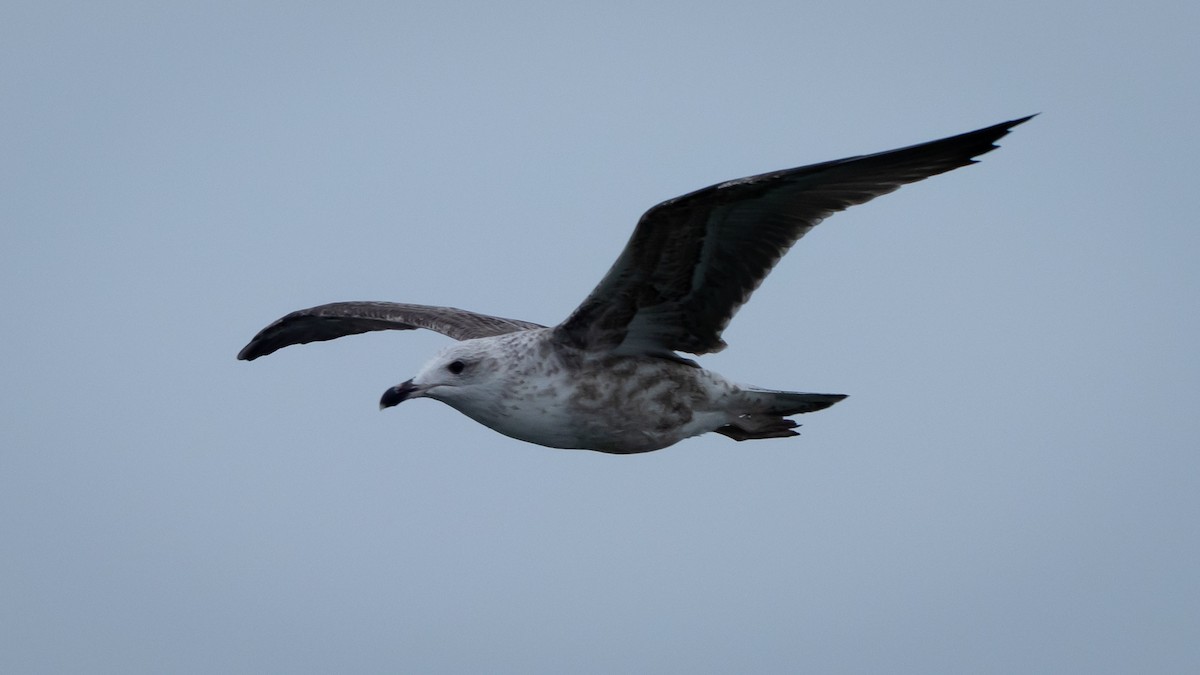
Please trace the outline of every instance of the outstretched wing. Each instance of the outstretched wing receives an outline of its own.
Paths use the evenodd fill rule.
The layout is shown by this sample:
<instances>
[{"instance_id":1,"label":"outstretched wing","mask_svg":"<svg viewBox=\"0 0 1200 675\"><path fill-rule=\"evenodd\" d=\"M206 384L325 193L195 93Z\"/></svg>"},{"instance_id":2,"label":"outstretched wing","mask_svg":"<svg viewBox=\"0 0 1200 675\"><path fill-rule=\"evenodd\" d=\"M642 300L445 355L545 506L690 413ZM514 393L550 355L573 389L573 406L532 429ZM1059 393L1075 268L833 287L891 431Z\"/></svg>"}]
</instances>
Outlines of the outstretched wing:
<instances>
[{"instance_id":1,"label":"outstretched wing","mask_svg":"<svg viewBox=\"0 0 1200 675\"><path fill-rule=\"evenodd\" d=\"M758 175L714 185L659 204L645 213L617 261L584 302L554 331L557 338L583 349L666 355L676 350L700 355L724 348L721 332L777 262L797 240L829 215L931 176L973 163L974 158L995 149L994 143L1030 116L960 135L890 151Z\"/></svg>"},{"instance_id":2,"label":"outstretched wing","mask_svg":"<svg viewBox=\"0 0 1200 675\"><path fill-rule=\"evenodd\" d=\"M329 340L349 335L382 330L410 330L420 328L436 331L458 340L478 338L543 327L535 323L480 314L455 308L384 302L339 302L296 311L289 314L272 323L258 333L238 354L239 360L253 360L290 345Z\"/></svg>"}]
</instances>

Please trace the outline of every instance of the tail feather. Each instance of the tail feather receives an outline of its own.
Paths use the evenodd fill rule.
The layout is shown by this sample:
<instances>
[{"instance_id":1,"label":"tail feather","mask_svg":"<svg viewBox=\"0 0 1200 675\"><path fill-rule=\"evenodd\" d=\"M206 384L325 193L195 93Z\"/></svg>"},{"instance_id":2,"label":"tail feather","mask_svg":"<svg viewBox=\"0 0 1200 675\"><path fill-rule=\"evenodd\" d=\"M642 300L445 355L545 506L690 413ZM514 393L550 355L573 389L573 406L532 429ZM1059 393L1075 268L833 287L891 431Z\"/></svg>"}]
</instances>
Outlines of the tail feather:
<instances>
[{"instance_id":1,"label":"tail feather","mask_svg":"<svg viewBox=\"0 0 1200 675\"><path fill-rule=\"evenodd\" d=\"M758 389L746 389L754 408L748 412L784 416L813 412L825 409L846 398L844 394L824 394L782 391Z\"/></svg>"},{"instance_id":2,"label":"tail feather","mask_svg":"<svg viewBox=\"0 0 1200 675\"><path fill-rule=\"evenodd\" d=\"M794 429L800 425L795 421L781 417L748 414L740 416L736 423L724 425L714 430L719 433L737 441L772 438L782 438L800 435Z\"/></svg>"},{"instance_id":3,"label":"tail feather","mask_svg":"<svg viewBox=\"0 0 1200 675\"><path fill-rule=\"evenodd\" d=\"M738 441L756 439L781 438L799 435L794 429L800 425L794 421L786 418L787 416L823 410L844 399L847 395L835 394L822 394L756 389L746 389L748 412L741 415L732 423L721 426L714 431Z\"/></svg>"}]
</instances>

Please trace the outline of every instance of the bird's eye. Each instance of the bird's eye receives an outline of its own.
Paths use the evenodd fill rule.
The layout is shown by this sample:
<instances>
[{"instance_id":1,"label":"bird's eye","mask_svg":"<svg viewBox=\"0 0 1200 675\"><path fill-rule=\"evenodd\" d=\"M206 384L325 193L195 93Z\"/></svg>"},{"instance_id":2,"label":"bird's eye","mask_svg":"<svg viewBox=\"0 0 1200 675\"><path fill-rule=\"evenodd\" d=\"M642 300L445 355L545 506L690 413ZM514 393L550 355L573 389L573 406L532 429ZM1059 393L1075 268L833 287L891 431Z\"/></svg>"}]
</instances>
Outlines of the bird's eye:
<instances>
[{"instance_id":1,"label":"bird's eye","mask_svg":"<svg viewBox=\"0 0 1200 675\"><path fill-rule=\"evenodd\" d=\"M461 360L456 360L447 365L447 369L453 374L457 375L462 373L466 365Z\"/></svg>"}]
</instances>

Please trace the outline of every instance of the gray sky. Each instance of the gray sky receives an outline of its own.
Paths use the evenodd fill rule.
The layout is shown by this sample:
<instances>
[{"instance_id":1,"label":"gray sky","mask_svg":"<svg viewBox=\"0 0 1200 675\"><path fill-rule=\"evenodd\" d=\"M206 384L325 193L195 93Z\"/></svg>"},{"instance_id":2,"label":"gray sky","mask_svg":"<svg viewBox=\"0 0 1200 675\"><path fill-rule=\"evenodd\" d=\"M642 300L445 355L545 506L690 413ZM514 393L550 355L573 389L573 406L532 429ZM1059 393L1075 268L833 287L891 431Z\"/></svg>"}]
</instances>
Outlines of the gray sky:
<instances>
[{"instance_id":1,"label":"gray sky","mask_svg":"<svg viewBox=\"0 0 1200 675\"><path fill-rule=\"evenodd\" d=\"M444 3L436 9L388 3L6 3L0 11L0 281L4 290L0 447L0 671L11 673L513 672L1172 673L1200 671L1198 311L1198 4L1046 2L837 3ZM611 264L641 212L658 201L725 179L929 140L1041 111L975 166L934 178L832 218L799 243L725 332L730 349L702 363L737 380L772 387L851 394L837 407L805 418L802 438L739 444L712 434L640 457L551 450L507 439L430 400L378 412L379 394L411 376L448 339L432 333L382 333L289 349L248 365L233 356L260 327L290 310L336 300L374 299L451 305L548 324L564 319Z\"/></svg>"}]
</instances>

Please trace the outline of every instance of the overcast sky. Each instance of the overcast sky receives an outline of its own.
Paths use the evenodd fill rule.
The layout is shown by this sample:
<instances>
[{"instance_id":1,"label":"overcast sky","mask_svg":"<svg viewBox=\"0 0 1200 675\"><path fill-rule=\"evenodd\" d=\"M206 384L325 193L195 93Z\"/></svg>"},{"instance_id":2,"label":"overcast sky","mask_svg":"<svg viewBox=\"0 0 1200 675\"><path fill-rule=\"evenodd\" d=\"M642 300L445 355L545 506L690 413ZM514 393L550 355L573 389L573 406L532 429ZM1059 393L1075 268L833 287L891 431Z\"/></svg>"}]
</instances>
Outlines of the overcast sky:
<instances>
[{"instance_id":1,"label":"overcast sky","mask_svg":"<svg viewBox=\"0 0 1200 675\"><path fill-rule=\"evenodd\" d=\"M7 308L0 316L0 671L11 673L437 672L442 673L1179 673L1200 671L1200 395L1197 135L1200 5L1194 2L849 2L520 3L6 2L0 10L0 282ZM413 375L449 338L426 332L372 334L288 349L249 364L234 355L256 331L285 312L329 301L371 299L448 305L548 324L564 319L613 262L642 211L660 201L722 180L924 141L1039 112L978 164L915 185L829 219L794 248L724 334L731 347L701 363L736 380L776 388L850 394L841 405L806 417L801 438L737 443L714 433L637 457L551 449L508 439L429 399L378 411L381 392Z\"/></svg>"}]
</instances>

